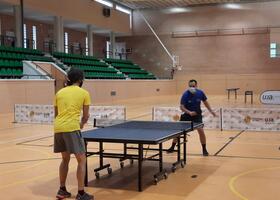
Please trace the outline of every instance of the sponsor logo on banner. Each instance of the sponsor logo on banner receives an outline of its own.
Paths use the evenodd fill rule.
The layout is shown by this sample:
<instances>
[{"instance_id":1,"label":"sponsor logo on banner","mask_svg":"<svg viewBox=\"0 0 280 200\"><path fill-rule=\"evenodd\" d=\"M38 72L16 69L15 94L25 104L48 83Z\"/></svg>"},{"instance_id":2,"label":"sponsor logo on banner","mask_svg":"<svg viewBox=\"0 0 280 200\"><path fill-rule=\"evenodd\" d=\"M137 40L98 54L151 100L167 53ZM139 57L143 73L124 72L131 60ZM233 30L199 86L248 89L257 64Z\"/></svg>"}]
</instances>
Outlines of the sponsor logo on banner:
<instances>
[{"instance_id":1,"label":"sponsor logo on banner","mask_svg":"<svg viewBox=\"0 0 280 200\"><path fill-rule=\"evenodd\" d=\"M248 115L246 117L245 115L244 122L247 124L249 124L253 122L261 122L267 124L273 124L274 122L274 118L260 118L252 117Z\"/></svg>"},{"instance_id":2,"label":"sponsor logo on banner","mask_svg":"<svg viewBox=\"0 0 280 200\"><path fill-rule=\"evenodd\" d=\"M261 94L260 99L261 103L265 104L280 105L280 90L278 91L274 90L276 91L266 91Z\"/></svg>"},{"instance_id":3,"label":"sponsor logo on banner","mask_svg":"<svg viewBox=\"0 0 280 200\"><path fill-rule=\"evenodd\" d=\"M247 115L246 117L245 115L244 122L247 124L251 123L251 119L253 119L251 117Z\"/></svg>"}]
</instances>

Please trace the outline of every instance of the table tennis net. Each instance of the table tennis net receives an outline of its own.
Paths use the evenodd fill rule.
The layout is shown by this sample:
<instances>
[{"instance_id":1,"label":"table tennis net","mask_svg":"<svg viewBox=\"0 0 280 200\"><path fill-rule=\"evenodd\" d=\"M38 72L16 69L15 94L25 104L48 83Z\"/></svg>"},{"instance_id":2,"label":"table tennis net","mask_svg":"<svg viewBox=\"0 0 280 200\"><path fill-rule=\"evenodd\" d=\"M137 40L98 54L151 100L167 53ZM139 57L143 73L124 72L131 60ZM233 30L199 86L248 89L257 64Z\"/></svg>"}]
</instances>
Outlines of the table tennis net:
<instances>
[{"instance_id":1,"label":"table tennis net","mask_svg":"<svg viewBox=\"0 0 280 200\"><path fill-rule=\"evenodd\" d=\"M189 121L181 122L174 122L154 121L141 121L125 120L121 120L101 119L94 119L94 127L105 128L103 127L121 128L125 128L130 129L128 128L137 129L151 129L170 130L184 130L191 129L195 128L193 123Z\"/></svg>"}]
</instances>

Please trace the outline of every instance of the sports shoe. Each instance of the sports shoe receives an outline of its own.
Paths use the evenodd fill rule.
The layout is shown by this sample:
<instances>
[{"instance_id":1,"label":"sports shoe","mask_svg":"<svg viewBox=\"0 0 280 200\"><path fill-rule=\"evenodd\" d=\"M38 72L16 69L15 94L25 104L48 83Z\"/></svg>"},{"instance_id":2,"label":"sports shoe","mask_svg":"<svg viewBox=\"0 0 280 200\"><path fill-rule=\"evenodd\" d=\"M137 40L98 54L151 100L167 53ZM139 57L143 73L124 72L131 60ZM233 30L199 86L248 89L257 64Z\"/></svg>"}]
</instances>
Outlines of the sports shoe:
<instances>
[{"instance_id":1,"label":"sports shoe","mask_svg":"<svg viewBox=\"0 0 280 200\"><path fill-rule=\"evenodd\" d=\"M70 193L67 191L60 189L59 189L57 193L56 198L59 200L67 198L70 198L71 197L71 193Z\"/></svg>"},{"instance_id":2,"label":"sports shoe","mask_svg":"<svg viewBox=\"0 0 280 200\"><path fill-rule=\"evenodd\" d=\"M209 154L207 150L203 150L203 156L209 156Z\"/></svg>"},{"instance_id":3,"label":"sports shoe","mask_svg":"<svg viewBox=\"0 0 280 200\"><path fill-rule=\"evenodd\" d=\"M85 192L83 195L80 195L79 192L76 196L76 200L94 200L94 196L89 194Z\"/></svg>"}]
</instances>

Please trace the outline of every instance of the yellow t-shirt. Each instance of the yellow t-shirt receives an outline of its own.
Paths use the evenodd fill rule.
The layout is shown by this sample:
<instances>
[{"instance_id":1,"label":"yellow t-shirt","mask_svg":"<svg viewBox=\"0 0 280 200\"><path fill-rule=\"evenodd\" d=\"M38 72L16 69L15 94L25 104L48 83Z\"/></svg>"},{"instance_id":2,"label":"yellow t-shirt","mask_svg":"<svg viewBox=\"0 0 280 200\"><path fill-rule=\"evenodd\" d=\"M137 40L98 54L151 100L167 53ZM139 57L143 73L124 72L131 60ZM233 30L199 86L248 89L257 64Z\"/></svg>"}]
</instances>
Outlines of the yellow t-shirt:
<instances>
[{"instance_id":1,"label":"yellow t-shirt","mask_svg":"<svg viewBox=\"0 0 280 200\"><path fill-rule=\"evenodd\" d=\"M84 105L90 105L91 103L90 97L89 93L85 90L77 86L68 86L58 91L55 97L54 106L56 106L58 110L58 114L54 122L54 132L57 133L66 132L70 132L78 130L80 130L80 117L83 106Z\"/></svg>"}]
</instances>

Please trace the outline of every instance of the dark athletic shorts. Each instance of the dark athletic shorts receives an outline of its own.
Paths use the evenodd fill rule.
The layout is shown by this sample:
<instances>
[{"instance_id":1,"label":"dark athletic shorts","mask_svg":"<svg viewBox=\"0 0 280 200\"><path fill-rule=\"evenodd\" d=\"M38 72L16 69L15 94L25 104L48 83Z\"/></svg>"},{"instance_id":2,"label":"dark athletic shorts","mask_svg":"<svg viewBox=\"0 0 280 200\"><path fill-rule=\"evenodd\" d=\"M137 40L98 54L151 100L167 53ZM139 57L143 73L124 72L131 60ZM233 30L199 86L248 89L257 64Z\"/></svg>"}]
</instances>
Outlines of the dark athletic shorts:
<instances>
[{"instance_id":1,"label":"dark athletic shorts","mask_svg":"<svg viewBox=\"0 0 280 200\"><path fill-rule=\"evenodd\" d=\"M202 116L203 115L199 114L195 116L191 116L185 113L181 115L180 120L181 121L191 121L197 123L203 123Z\"/></svg>"},{"instance_id":2,"label":"dark athletic shorts","mask_svg":"<svg viewBox=\"0 0 280 200\"><path fill-rule=\"evenodd\" d=\"M57 153L63 152L67 152L71 154L76 154L85 153L85 146L84 141L81 135L81 132L79 131L74 131L72 132L67 132L59 133L55 133L54 138L54 152Z\"/></svg>"}]
</instances>

